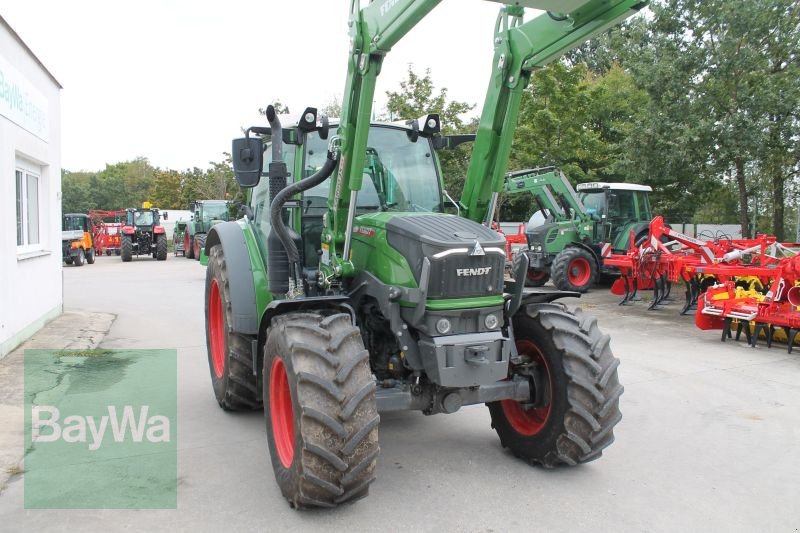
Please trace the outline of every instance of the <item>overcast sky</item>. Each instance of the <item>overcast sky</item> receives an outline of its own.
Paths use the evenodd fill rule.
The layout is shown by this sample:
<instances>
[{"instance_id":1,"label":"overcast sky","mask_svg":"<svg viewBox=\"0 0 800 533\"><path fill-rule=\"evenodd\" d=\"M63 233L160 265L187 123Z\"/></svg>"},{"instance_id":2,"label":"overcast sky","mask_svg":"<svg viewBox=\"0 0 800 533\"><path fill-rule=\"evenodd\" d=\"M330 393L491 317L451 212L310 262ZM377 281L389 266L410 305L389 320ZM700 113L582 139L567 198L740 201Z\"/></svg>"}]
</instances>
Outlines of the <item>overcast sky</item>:
<instances>
[{"instance_id":1,"label":"overcast sky","mask_svg":"<svg viewBox=\"0 0 800 533\"><path fill-rule=\"evenodd\" d=\"M265 122L256 111L277 99L297 113L307 106L323 107L343 92L349 42L347 31L348 0L324 0L200 1L0 0L0 13L64 87L62 94L62 167L71 170L100 170L109 164L145 156L156 166L180 170L221 160L233 137L240 135L240 127ZM494 23L500 4L478 0L445 0L393 49L385 61L376 96L378 110L385 106L385 91L398 89L410 62L420 74L429 67L437 87L448 87L450 98L480 105L484 99L490 68Z\"/></svg>"}]
</instances>

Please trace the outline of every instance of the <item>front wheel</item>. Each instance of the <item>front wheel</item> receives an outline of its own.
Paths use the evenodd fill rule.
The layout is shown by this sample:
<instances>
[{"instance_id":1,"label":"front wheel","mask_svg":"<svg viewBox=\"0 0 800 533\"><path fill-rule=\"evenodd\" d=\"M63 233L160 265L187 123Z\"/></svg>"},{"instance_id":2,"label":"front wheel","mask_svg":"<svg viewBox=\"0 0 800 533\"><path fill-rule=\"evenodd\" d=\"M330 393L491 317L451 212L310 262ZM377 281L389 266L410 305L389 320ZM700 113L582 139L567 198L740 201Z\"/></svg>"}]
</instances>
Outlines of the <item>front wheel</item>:
<instances>
[{"instance_id":1,"label":"front wheel","mask_svg":"<svg viewBox=\"0 0 800 533\"><path fill-rule=\"evenodd\" d=\"M95 262L95 252L94 248L90 248L86 253L85 255L86 261L88 264L94 264Z\"/></svg>"},{"instance_id":2,"label":"front wheel","mask_svg":"<svg viewBox=\"0 0 800 533\"><path fill-rule=\"evenodd\" d=\"M510 449L513 454L533 464L554 467L561 464L574 465L591 461L601 456L603 450L614 441L613 428L620 421L619 398L623 391L617 376L619 361L612 354L608 336L601 333L594 318L577 309L574 314L561 304L534 304L516 314L512 323L520 362L512 366L511 373L528 376L538 375L544 387L538 403L504 400L487 404L491 415L492 425L499 435L502 446Z\"/></svg>"},{"instance_id":3,"label":"front wheel","mask_svg":"<svg viewBox=\"0 0 800 533\"><path fill-rule=\"evenodd\" d=\"M584 293L595 283L598 273L597 265L593 256L589 251L578 247L570 247L561 251L554 260L551 267L551 273L554 285L560 290L573 291Z\"/></svg>"},{"instance_id":4,"label":"front wheel","mask_svg":"<svg viewBox=\"0 0 800 533\"><path fill-rule=\"evenodd\" d=\"M364 497L375 478L376 459L379 452L378 433L379 417L376 406L375 381L369 368L369 353L365 348L358 328L353 325L349 314L323 314L294 312L279 316L272 321L264 351L264 402L268 440L275 477L284 496L292 507L332 507Z\"/></svg>"},{"instance_id":5,"label":"front wheel","mask_svg":"<svg viewBox=\"0 0 800 533\"><path fill-rule=\"evenodd\" d=\"M83 249L79 249L77 254L74 257L74 265L79 267L84 265L85 259L85 253Z\"/></svg>"},{"instance_id":6,"label":"front wheel","mask_svg":"<svg viewBox=\"0 0 800 533\"><path fill-rule=\"evenodd\" d=\"M533 287L539 287L545 285L550 278L550 274L545 271L533 269L529 269L526 276L525 285Z\"/></svg>"}]
</instances>

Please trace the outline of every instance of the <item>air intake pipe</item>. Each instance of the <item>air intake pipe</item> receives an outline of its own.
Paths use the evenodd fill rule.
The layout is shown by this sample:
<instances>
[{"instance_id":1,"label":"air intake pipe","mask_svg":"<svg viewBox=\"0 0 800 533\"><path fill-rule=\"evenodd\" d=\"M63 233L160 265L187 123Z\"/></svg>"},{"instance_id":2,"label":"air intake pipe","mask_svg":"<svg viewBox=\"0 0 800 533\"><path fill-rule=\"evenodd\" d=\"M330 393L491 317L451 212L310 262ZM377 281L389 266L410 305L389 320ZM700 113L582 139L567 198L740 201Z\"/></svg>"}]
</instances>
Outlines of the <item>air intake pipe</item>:
<instances>
[{"instance_id":1,"label":"air intake pipe","mask_svg":"<svg viewBox=\"0 0 800 533\"><path fill-rule=\"evenodd\" d=\"M285 224L283 213L283 207L288 199L321 183L331 175L337 164L336 156L329 150L328 157L320 170L314 174L297 182L287 185L287 171L285 162L273 158L282 156L282 141L281 126L273 106L268 106L267 111L267 118L272 129L273 161L269 164L271 205L270 209L270 218L272 229L268 238L268 268L269 290L277 298L285 298L287 294L301 286L301 261L297 241L300 240L296 233Z\"/></svg>"}]
</instances>

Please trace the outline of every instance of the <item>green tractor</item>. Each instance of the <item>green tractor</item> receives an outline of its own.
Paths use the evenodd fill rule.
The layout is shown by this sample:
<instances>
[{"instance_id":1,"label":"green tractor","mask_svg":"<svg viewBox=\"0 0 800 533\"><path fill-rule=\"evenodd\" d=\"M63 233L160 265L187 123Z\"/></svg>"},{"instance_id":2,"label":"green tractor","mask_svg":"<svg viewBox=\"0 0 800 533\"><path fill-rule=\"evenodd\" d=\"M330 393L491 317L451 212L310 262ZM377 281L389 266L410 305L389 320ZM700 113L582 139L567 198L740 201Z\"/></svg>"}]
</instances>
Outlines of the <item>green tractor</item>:
<instances>
[{"instance_id":1,"label":"green tractor","mask_svg":"<svg viewBox=\"0 0 800 533\"><path fill-rule=\"evenodd\" d=\"M292 507L332 507L364 497L375 477L380 413L416 410L428 415L455 412L467 404L486 404L501 445L528 463L552 467L593 461L613 442L622 391L608 336L601 333L594 318L554 300L579 294L523 288L528 266L527 254L518 255L512 269L516 280L504 278L505 238L489 228L502 188L521 96L533 70L641 8L643 2L597 0L565 2L525 1L530 7L570 6L568 13L546 13L526 23L518 1L505 2L497 19L493 71L461 200L454 203L444 189L437 150L454 146L464 139L442 136L437 114L402 123L369 123L376 81L385 54L439 2L434 0L351 3L351 53L341 119L330 122L309 107L294 121L283 120L267 106L268 126L249 127L244 138L234 140L231 154L237 181L248 194L243 219L217 224L208 232L205 304L207 349L211 381L217 402L225 411L264 408L267 439L277 484Z\"/></svg>"},{"instance_id":2,"label":"green tractor","mask_svg":"<svg viewBox=\"0 0 800 533\"><path fill-rule=\"evenodd\" d=\"M197 200L190 203L190 209L193 213L191 220L187 223L186 230L183 237L185 258L200 260L201 252L205 247L206 238L208 233L213 226L221 222L231 221L230 210L231 203L224 200Z\"/></svg>"},{"instance_id":3,"label":"green tractor","mask_svg":"<svg viewBox=\"0 0 800 533\"><path fill-rule=\"evenodd\" d=\"M505 183L505 195L532 194L537 210L527 227L529 271L527 279L530 286L541 286L552 278L553 284L560 290L586 292L594 283L600 274L615 274L612 269L603 265L603 259L614 251L622 253L631 247L630 236L632 231L636 245L646 239L652 216L648 196L652 189L648 186L625 183L584 183L577 185L577 193L561 171L553 167L510 172Z\"/></svg>"},{"instance_id":4,"label":"green tractor","mask_svg":"<svg viewBox=\"0 0 800 533\"><path fill-rule=\"evenodd\" d=\"M155 259L162 261L167 259L167 238L164 226L160 225L160 219L159 210L155 208L145 207L141 208L130 208L126 210L126 222L121 231L120 254L123 262L131 262L134 255L151 255Z\"/></svg>"},{"instance_id":5,"label":"green tractor","mask_svg":"<svg viewBox=\"0 0 800 533\"><path fill-rule=\"evenodd\" d=\"M188 222L184 220L179 220L175 222L173 233L173 250L176 257L180 253L185 257L186 255L187 231Z\"/></svg>"}]
</instances>

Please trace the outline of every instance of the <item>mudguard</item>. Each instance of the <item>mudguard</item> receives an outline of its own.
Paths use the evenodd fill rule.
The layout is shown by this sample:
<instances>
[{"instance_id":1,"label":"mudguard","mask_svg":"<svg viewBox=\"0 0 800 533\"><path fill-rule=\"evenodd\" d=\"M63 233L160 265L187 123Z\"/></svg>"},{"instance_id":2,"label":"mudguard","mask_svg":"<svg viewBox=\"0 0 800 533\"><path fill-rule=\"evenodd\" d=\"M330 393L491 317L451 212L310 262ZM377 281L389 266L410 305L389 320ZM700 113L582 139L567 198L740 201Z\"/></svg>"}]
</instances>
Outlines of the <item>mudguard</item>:
<instances>
[{"instance_id":1,"label":"mudguard","mask_svg":"<svg viewBox=\"0 0 800 533\"><path fill-rule=\"evenodd\" d=\"M259 327L257 312L256 294L252 271L250 258L242 229L237 222L224 222L214 226L208 234L205 245L206 256L215 244L222 244L225 256L225 262L228 273L229 286L231 298L233 330L242 334L257 335Z\"/></svg>"}]
</instances>

